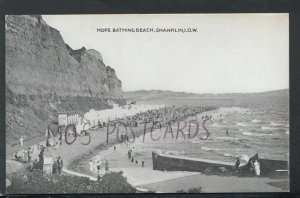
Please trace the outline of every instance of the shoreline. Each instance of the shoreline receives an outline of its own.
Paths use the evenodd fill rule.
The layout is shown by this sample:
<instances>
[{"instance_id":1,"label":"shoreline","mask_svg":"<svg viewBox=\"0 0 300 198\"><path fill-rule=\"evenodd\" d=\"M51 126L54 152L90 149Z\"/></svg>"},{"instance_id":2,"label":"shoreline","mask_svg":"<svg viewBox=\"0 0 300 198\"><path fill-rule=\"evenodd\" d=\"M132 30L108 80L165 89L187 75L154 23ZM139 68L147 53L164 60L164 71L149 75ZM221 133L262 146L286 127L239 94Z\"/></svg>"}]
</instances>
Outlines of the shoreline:
<instances>
[{"instance_id":1,"label":"shoreline","mask_svg":"<svg viewBox=\"0 0 300 198\"><path fill-rule=\"evenodd\" d=\"M193 187L202 187L205 192L216 192L209 187L214 184L213 180L218 180L218 185L222 185L219 183L225 182L229 178L234 185L235 181L239 187L228 187L224 188L220 187L218 192L250 192L257 189L257 192L287 192L289 187L288 181L288 177L270 178L272 177L244 177L230 176L206 175L199 172L175 171L159 171L151 169L138 167L132 168L128 167L124 168L110 168L110 171L118 172L122 171L124 176L127 177L128 182L135 187L150 191L165 192L176 192L176 189L181 190L180 182L184 182L185 179L191 180L189 185L182 185L184 186L183 190L187 190ZM82 173L92 177L96 177L96 173L90 172L88 162L92 158L103 153L104 157L106 152L113 152L113 146L118 145L117 150L122 149L121 144L117 140L106 145L99 145L96 149L88 151L86 155L77 156L69 165L70 170ZM143 130L139 130L139 134L143 136ZM145 179L147 174L153 176ZM153 179L154 175L158 179ZM185 119L188 119L194 116L191 116ZM245 186L249 187L248 191ZM195 184L199 184L199 186L195 186ZM142 181L141 177L144 177ZM146 134L150 131L146 132Z\"/></svg>"},{"instance_id":2,"label":"shoreline","mask_svg":"<svg viewBox=\"0 0 300 198\"><path fill-rule=\"evenodd\" d=\"M88 159L89 159L97 155L98 152L104 151L111 148L116 145L120 145L124 143L117 141L119 140L114 139L113 141L109 141L107 145L106 142L102 142L98 145L87 151L87 152L80 155L75 158L71 159L71 161L68 166L69 169L76 170L79 168L77 167L76 166L76 161L78 165L78 162ZM134 133L135 137L135 138L139 138L140 136L144 134L144 125L140 125L142 126L137 128L139 129ZM209 111L206 111L199 113L194 116L190 116L184 119L186 120L199 115L199 114L204 113L211 112ZM151 127L147 127L146 130L145 135L149 133L150 131L148 130L152 128ZM128 134L129 139L133 137L132 136L131 132L129 136ZM162 130L166 128L164 127L162 127ZM103 130L103 128L99 130L99 131ZM106 129L105 127L104 129ZM97 131L96 129L95 131Z\"/></svg>"},{"instance_id":3,"label":"shoreline","mask_svg":"<svg viewBox=\"0 0 300 198\"><path fill-rule=\"evenodd\" d=\"M282 178L250 178L253 184L246 183L247 178L232 177L209 175L205 175L198 172L187 172L185 173L180 171L176 172L170 171L156 171L152 170L147 167L142 168L136 167L133 168L111 168L110 170L115 172L122 171L124 176L127 177L129 183L135 187L152 191L154 190L158 192L176 192L175 189L179 190L184 187L187 189L194 187L200 187L194 185L198 184L203 187L205 192L216 192L214 191L210 191L209 185L213 184L212 177L220 184L219 180L225 182L224 179L229 178L235 186L234 181L240 186L240 191L236 191L236 188L227 187L224 192L244 192L245 188L243 185L249 185L249 191L262 188L256 186L259 182L266 190L260 192L272 192L276 191L285 192L284 187L287 185L288 179ZM48 148L47 153L53 157L62 156L65 163L64 169L66 174L71 174L77 176L83 176L92 178L96 177L89 171L89 167L88 163L91 158L104 152L109 152L115 144L118 148L118 152L121 145L125 145L124 143L120 143L116 138L116 132L110 134L108 144L106 144L107 127L95 130L90 130L89 132L91 136L91 141L89 145L83 145L79 142L86 142L87 138L84 136L78 136L74 144L68 145L65 143L57 148ZM144 124L140 124L138 128L133 128L135 138L144 134ZM180 185L186 179L191 182L188 184ZM149 133L151 127L147 127L145 135ZM204 112L197 114L197 117L203 113L208 113L211 111L204 111ZM196 116L189 116L185 120L192 119ZM152 178L145 178L148 175L152 176ZM129 139L133 135L129 132ZM128 147L124 149L127 153ZM159 178L154 180L153 177ZM162 126L162 130L166 129ZM210 181L210 183L206 183L206 181ZM144 178L141 178L140 173ZM273 183L271 185L267 183ZM219 188L224 190L222 187Z\"/></svg>"}]
</instances>

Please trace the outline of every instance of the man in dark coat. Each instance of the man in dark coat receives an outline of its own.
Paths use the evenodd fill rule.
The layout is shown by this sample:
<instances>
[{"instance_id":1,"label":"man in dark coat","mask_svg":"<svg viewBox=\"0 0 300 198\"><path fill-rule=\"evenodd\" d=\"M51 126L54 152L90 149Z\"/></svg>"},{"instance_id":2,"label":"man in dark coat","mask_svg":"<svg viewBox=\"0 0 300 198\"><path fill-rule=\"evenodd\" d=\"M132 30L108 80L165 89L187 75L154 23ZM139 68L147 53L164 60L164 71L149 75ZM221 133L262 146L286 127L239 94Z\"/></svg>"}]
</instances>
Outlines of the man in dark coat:
<instances>
[{"instance_id":1,"label":"man in dark coat","mask_svg":"<svg viewBox=\"0 0 300 198\"><path fill-rule=\"evenodd\" d=\"M56 174L58 173L58 160L55 160L53 164L53 173Z\"/></svg>"},{"instance_id":2,"label":"man in dark coat","mask_svg":"<svg viewBox=\"0 0 300 198\"><path fill-rule=\"evenodd\" d=\"M63 161L61 157L62 156L59 156L57 161L58 167L58 173L61 174L61 171L63 167Z\"/></svg>"}]
</instances>

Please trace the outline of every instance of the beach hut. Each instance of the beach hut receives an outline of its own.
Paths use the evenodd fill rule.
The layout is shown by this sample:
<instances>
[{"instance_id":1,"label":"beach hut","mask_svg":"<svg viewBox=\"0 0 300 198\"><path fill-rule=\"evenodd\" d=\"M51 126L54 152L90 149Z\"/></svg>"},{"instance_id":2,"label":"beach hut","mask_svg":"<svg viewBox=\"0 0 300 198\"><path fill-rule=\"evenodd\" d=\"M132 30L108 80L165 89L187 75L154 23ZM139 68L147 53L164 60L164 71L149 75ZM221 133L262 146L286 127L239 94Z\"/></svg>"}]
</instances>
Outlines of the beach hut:
<instances>
[{"instance_id":1,"label":"beach hut","mask_svg":"<svg viewBox=\"0 0 300 198\"><path fill-rule=\"evenodd\" d=\"M43 172L47 174L52 174L53 169L52 164L53 166L53 161L52 157L44 157L43 164Z\"/></svg>"},{"instance_id":2,"label":"beach hut","mask_svg":"<svg viewBox=\"0 0 300 198\"><path fill-rule=\"evenodd\" d=\"M78 112L74 111L69 111L71 112L62 112L58 113L58 125L61 126L66 126L70 124L72 124L76 125L78 121L79 116Z\"/></svg>"}]
</instances>

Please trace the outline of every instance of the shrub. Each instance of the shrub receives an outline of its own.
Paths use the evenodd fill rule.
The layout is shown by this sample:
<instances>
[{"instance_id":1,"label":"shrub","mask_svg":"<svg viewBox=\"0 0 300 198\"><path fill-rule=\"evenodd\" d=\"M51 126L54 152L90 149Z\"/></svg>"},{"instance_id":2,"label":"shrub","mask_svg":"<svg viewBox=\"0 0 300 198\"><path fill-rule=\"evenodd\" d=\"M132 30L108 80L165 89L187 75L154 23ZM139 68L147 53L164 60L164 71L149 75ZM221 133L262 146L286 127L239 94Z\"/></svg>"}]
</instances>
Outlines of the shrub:
<instances>
[{"instance_id":1,"label":"shrub","mask_svg":"<svg viewBox=\"0 0 300 198\"><path fill-rule=\"evenodd\" d=\"M11 185L7 189L7 193L12 194L42 194L65 193L128 193L133 193L137 190L129 184L124 176L119 173L114 173L114 172L104 175L101 181L92 181L85 177L81 177L62 175L48 175L44 174L40 171L32 171L34 172L19 173L13 174L11 181Z\"/></svg>"},{"instance_id":2,"label":"shrub","mask_svg":"<svg viewBox=\"0 0 300 198\"><path fill-rule=\"evenodd\" d=\"M194 188L191 188L186 191L182 189L175 192L178 193L202 193L203 192L201 187L195 188L197 187L192 187Z\"/></svg>"}]
</instances>

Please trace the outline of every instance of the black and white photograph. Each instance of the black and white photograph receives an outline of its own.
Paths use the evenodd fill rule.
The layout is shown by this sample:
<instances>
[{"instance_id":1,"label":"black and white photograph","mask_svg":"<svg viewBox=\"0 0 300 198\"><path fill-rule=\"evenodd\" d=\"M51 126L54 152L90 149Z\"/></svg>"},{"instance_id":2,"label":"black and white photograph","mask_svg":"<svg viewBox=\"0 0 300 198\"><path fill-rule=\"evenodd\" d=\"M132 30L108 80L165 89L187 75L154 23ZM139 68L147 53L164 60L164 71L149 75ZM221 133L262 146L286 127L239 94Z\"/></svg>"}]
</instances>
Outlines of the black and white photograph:
<instances>
[{"instance_id":1,"label":"black and white photograph","mask_svg":"<svg viewBox=\"0 0 300 198\"><path fill-rule=\"evenodd\" d=\"M50 15L5 15L5 78L6 194L71 194L94 193L228 193L261 192L290 192L290 128L289 105L290 101L289 80L289 13L216 13L212 14L72 14Z\"/></svg>"}]
</instances>

